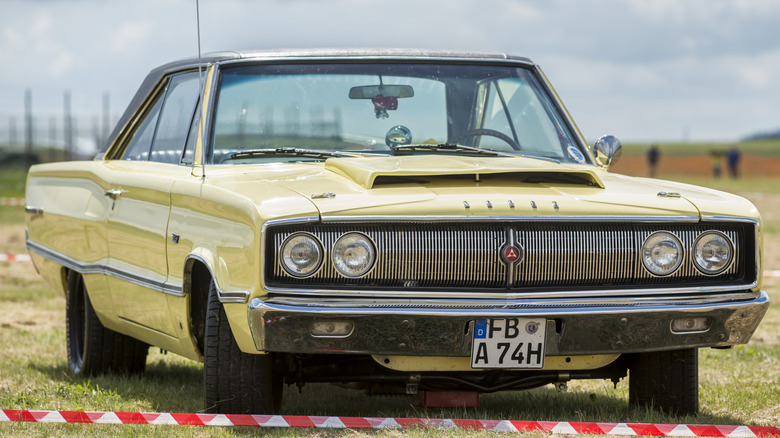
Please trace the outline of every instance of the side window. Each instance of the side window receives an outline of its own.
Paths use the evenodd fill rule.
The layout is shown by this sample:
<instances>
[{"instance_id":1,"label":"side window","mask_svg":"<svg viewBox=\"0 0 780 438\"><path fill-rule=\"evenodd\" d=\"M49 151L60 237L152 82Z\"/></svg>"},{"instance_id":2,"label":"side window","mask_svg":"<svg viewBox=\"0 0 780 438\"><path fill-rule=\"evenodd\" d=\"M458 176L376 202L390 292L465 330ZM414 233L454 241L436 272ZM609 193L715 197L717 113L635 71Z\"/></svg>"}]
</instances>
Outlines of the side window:
<instances>
[{"instance_id":1,"label":"side window","mask_svg":"<svg viewBox=\"0 0 780 438\"><path fill-rule=\"evenodd\" d=\"M144 161L148 160L152 141L154 137L154 130L156 129L158 117L162 106L162 99L158 98L157 102L153 105L152 109L146 116L134 134L122 157L123 160L139 160Z\"/></svg>"},{"instance_id":2,"label":"side window","mask_svg":"<svg viewBox=\"0 0 780 438\"><path fill-rule=\"evenodd\" d=\"M172 77L170 81L154 138L150 156L151 161L179 164L182 159L182 154L190 129L198 97L198 73L189 73Z\"/></svg>"},{"instance_id":3,"label":"side window","mask_svg":"<svg viewBox=\"0 0 780 438\"><path fill-rule=\"evenodd\" d=\"M172 77L161 96L156 101L133 135L122 157L125 160L153 161L171 163L180 163L183 151L190 129L198 97L198 73L187 73Z\"/></svg>"}]
</instances>

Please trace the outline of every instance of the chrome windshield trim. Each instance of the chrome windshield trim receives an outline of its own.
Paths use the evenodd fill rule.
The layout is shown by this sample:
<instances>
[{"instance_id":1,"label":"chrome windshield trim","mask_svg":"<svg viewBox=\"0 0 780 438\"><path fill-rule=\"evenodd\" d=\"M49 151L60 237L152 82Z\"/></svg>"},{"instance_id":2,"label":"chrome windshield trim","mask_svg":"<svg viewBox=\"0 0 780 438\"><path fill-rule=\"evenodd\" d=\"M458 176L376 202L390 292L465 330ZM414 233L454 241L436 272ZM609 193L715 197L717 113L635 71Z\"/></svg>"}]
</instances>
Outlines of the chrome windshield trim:
<instances>
[{"instance_id":1,"label":"chrome windshield trim","mask_svg":"<svg viewBox=\"0 0 780 438\"><path fill-rule=\"evenodd\" d=\"M669 222L680 223L698 223L701 219L697 216L561 216L555 215L545 216L541 215L525 216L514 215L510 216L491 215L477 216L473 215L463 216L442 216L426 215L424 216L322 216L322 222L395 222L401 221L408 222L466 221L491 221L514 222L529 222L550 221L561 222L565 221L572 222L624 222L647 223Z\"/></svg>"}]
</instances>

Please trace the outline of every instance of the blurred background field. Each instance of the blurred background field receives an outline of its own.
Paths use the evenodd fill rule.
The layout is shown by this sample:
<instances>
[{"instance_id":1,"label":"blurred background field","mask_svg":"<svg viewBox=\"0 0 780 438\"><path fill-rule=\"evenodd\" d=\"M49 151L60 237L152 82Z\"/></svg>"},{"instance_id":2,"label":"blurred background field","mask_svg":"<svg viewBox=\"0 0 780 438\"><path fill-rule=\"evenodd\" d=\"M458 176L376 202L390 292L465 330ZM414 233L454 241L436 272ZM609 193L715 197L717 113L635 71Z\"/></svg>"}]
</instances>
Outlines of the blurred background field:
<instances>
[{"instance_id":1,"label":"blurred background field","mask_svg":"<svg viewBox=\"0 0 780 438\"><path fill-rule=\"evenodd\" d=\"M625 379L615 387L609 381L572 381L566 393L558 393L550 386L534 390L483 395L478 409L427 409L414 406L409 397L371 397L362 393L327 385L307 385L300 391L294 386L285 387L285 414L351 416L498 419L545 421L580 421L780 426L780 278L768 275L763 282L773 304L750 343L728 350L700 350L700 415L681 418L647 410L632 410L627 406L628 385ZM0 409L187 412L200 412L203 401L202 365L151 348L146 374L139 376L102 376L89 379L75 376L68 369L65 348L64 299L43 283L30 262L0 262L0 373ZM740 178L734 179L724 175L715 180L711 173L710 150L729 148L731 144L658 144L661 154L656 174L661 178L706 186L746 196L758 207L764 220L764 271L780 270L780 140L736 143L741 152ZM0 436L240 436L260 433L275 436L309 436L310 430L222 428L206 427L75 425L12 423L0 423ZM23 207L0 205L0 254L25 254ZM644 177L649 175L646 155L649 144L628 144L614 172ZM0 164L0 197L24 197L25 168ZM349 436L400 435L399 431L362 432L330 430L317 432L319 436ZM412 431L405 434L445 436L476 434L447 431Z\"/></svg>"}]
</instances>

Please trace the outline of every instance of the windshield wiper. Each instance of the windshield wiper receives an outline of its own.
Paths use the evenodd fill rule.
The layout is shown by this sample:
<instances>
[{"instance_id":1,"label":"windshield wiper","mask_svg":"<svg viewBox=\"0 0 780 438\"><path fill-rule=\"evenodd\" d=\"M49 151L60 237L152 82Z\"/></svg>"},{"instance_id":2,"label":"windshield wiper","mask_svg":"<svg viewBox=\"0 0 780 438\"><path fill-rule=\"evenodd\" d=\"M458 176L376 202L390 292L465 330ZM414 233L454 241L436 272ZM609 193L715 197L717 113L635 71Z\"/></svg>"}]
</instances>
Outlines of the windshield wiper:
<instances>
[{"instance_id":1,"label":"windshield wiper","mask_svg":"<svg viewBox=\"0 0 780 438\"><path fill-rule=\"evenodd\" d=\"M409 155L415 152L455 153L461 153L479 155L488 155L492 156L507 155L496 151L454 144L448 144L422 144L400 145L392 148L393 155Z\"/></svg>"},{"instance_id":2,"label":"windshield wiper","mask_svg":"<svg viewBox=\"0 0 780 438\"><path fill-rule=\"evenodd\" d=\"M236 159L257 157L264 156L283 157L288 156L309 158L322 159L337 157L355 157L361 155L355 154L319 150L295 148L279 148L247 150L234 153L230 155L230 159Z\"/></svg>"}]
</instances>

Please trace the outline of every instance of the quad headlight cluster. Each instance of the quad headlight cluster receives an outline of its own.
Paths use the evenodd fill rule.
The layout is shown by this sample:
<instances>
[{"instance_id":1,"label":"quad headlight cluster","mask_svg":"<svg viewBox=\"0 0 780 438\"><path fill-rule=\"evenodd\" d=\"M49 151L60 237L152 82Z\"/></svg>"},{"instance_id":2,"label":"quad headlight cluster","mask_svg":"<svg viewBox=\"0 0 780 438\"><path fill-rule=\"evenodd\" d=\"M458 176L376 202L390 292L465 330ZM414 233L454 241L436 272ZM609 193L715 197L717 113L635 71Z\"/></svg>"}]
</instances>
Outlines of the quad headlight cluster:
<instances>
[{"instance_id":1,"label":"quad headlight cluster","mask_svg":"<svg viewBox=\"0 0 780 438\"><path fill-rule=\"evenodd\" d=\"M657 276L667 276L673 274L682 264L685 254L685 250L679 238L669 231L658 231L647 237L642 245L641 258L646 269L651 273ZM717 275L727 269L732 263L734 256L734 245L726 235L718 231L707 231L700 234L696 239L690 252L693 264L700 272L706 275Z\"/></svg>"},{"instance_id":2,"label":"quad headlight cluster","mask_svg":"<svg viewBox=\"0 0 780 438\"><path fill-rule=\"evenodd\" d=\"M345 277L356 278L363 276L371 270L376 260L376 249L372 240L364 234L356 232L350 232L344 234L337 239L330 250L330 260L336 271ZM287 273L295 277L304 278L316 274L322 266L325 258L325 251L320 240L312 234L305 232L298 232L286 238L280 247L279 258L282 266Z\"/></svg>"}]
</instances>

